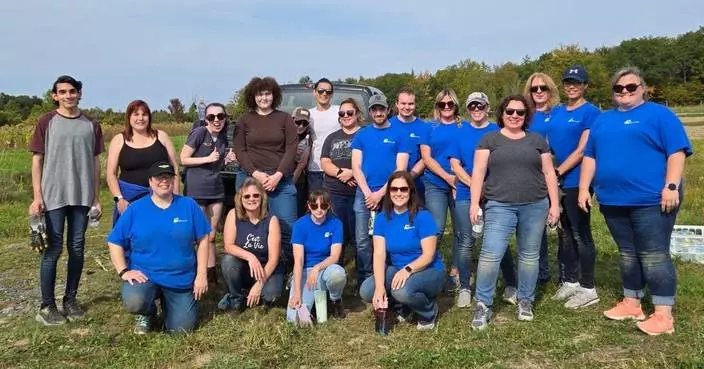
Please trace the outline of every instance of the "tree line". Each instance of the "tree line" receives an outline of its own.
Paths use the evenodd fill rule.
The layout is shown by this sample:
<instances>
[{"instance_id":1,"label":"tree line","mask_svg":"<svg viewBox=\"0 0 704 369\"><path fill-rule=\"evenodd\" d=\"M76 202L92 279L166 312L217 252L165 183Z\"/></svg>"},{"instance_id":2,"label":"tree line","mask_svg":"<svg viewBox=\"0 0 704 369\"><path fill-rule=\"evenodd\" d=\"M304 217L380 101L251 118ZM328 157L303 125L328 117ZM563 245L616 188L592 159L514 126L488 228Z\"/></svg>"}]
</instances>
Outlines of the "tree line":
<instances>
[{"instance_id":1,"label":"tree line","mask_svg":"<svg viewBox=\"0 0 704 369\"><path fill-rule=\"evenodd\" d=\"M695 105L704 103L704 26L696 30L673 37L645 37L626 40L615 46L590 50L574 45L561 46L534 59L526 57L519 63L507 62L496 67L471 59L464 60L434 72L389 73L371 78L361 76L338 79L337 82L371 85L381 89L388 96L393 98L401 88L407 86L416 90L418 111L421 116L432 115L434 95L443 88L452 87L462 99L473 91L484 91L495 105L501 97L520 92L527 77L534 72L549 73L558 83L565 68L574 63L580 63L589 71L591 82L586 94L588 99L603 108L611 107L610 77L612 73L624 66L632 65L641 68L648 85L648 93L651 100L672 105ZM43 97L29 96L12 96L0 92L0 126L23 123L34 124L40 115L55 108L48 91ZM168 109L153 111L153 122L157 123L194 121L197 117L196 101L192 102L187 109L178 97L169 100ZM84 111L105 124L123 124L124 113L110 109L91 108ZM235 118L244 111L240 88L228 102L228 110ZM313 81L309 76L304 76L298 81L302 83Z\"/></svg>"}]
</instances>

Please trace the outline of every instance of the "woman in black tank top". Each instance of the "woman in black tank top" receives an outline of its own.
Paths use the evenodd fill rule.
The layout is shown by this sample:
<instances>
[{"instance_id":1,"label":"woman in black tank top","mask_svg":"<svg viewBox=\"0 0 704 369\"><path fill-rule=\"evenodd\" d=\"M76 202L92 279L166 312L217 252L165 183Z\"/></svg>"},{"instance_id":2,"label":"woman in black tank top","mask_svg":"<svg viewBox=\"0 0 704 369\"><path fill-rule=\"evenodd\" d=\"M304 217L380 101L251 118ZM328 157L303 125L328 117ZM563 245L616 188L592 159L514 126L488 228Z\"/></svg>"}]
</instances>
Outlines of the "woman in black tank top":
<instances>
[{"instance_id":1,"label":"woman in black tank top","mask_svg":"<svg viewBox=\"0 0 704 369\"><path fill-rule=\"evenodd\" d=\"M223 276L229 290L217 305L220 310L234 309L239 310L258 305L262 298L266 304L272 303L283 293L283 268L279 262L281 250L281 235L279 222L276 216L268 214L267 194L260 182L252 177L245 179L240 190L235 197L235 206L227 215L224 228L224 244L226 253L221 262ZM246 297L242 291L246 289L250 289Z\"/></svg>"},{"instance_id":2,"label":"woman in black tank top","mask_svg":"<svg viewBox=\"0 0 704 369\"><path fill-rule=\"evenodd\" d=\"M113 225L120 215L130 203L149 193L147 170L155 163L161 161L168 161L178 171L174 147L167 133L152 127L151 120L151 112L146 102L139 100L134 100L127 106L125 123L123 132L116 135L110 142L107 161L107 183L116 203L113 214ZM179 193L179 184L177 180L174 187L174 192Z\"/></svg>"}]
</instances>

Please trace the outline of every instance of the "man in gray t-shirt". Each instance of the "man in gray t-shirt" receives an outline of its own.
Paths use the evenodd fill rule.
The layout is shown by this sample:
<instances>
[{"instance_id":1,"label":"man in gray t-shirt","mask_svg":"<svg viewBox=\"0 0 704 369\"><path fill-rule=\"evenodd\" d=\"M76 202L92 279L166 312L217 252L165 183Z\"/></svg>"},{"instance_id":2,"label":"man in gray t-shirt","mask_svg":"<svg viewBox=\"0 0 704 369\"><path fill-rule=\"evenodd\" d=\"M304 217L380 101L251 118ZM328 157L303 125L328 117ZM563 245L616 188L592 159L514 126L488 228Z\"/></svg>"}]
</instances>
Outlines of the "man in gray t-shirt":
<instances>
[{"instance_id":1,"label":"man in gray t-shirt","mask_svg":"<svg viewBox=\"0 0 704 369\"><path fill-rule=\"evenodd\" d=\"M77 106L81 97L82 83L69 76L60 76L53 84L52 93L57 109L40 117L28 148L33 153L32 168L33 201L29 208L30 216L45 215L48 247L41 256L40 281L42 300L36 320L45 325L57 325L83 318L85 314L76 299L84 258L85 234L88 222L88 213L92 206L100 217L101 209L99 201L100 171L99 155L105 150L100 125L84 115ZM68 257L66 287L63 299L63 315L58 312L54 295L57 262L62 250L65 224L67 227L67 243Z\"/></svg>"}]
</instances>

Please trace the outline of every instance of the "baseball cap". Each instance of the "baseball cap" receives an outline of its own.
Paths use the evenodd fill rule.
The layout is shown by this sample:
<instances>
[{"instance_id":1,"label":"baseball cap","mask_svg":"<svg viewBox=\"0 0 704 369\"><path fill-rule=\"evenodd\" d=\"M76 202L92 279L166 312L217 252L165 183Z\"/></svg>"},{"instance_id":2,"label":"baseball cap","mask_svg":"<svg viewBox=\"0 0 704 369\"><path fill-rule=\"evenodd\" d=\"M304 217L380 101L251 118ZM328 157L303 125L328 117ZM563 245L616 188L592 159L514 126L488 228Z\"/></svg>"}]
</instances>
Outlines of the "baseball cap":
<instances>
[{"instance_id":1,"label":"baseball cap","mask_svg":"<svg viewBox=\"0 0 704 369\"><path fill-rule=\"evenodd\" d=\"M301 107L297 107L293 109L292 115L295 121L305 121L310 122L310 112L308 109Z\"/></svg>"},{"instance_id":2,"label":"baseball cap","mask_svg":"<svg viewBox=\"0 0 704 369\"><path fill-rule=\"evenodd\" d=\"M165 161L160 161L155 163L149 168L148 173L148 177L156 177L165 174L176 175L173 166L169 163Z\"/></svg>"},{"instance_id":3,"label":"baseball cap","mask_svg":"<svg viewBox=\"0 0 704 369\"><path fill-rule=\"evenodd\" d=\"M465 106L469 106L470 103L475 102L479 103L483 105L489 105L489 99L488 97L485 93L481 92L471 92L467 98Z\"/></svg>"},{"instance_id":4,"label":"baseball cap","mask_svg":"<svg viewBox=\"0 0 704 369\"><path fill-rule=\"evenodd\" d=\"M579 64L572 65L564 71L562 81L571 80L575 80L582 83L588 82L589 78L588 79L588 74L584 67Z\"/></svg>"},{"instance_id":5,"label":"baseball cap","mask_svg":"<svg viewBox=\"0 0 704 369\"><path fill-rule=\"evenodd\" d=\"M376 95L372 95L369 99L369 109L376 105L383 106L383 107L388 109L389 105L388 104L387 99L384 95L380 94L374 94Z\"/></svg>"}]
</instances>

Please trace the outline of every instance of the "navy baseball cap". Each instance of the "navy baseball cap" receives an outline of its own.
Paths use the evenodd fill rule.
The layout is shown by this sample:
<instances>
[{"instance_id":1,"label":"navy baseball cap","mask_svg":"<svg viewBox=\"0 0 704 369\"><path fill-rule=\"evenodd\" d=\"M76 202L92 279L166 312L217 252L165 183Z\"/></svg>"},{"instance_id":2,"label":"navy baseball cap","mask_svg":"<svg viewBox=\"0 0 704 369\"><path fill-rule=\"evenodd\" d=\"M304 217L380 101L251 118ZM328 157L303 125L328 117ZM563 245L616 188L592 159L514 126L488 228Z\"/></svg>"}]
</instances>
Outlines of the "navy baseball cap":
<instances>
[{"instance_id":1,"label":"navy baseball cap","mask_svg":"<svg viewBox=\"0 0 704 369\"><path fill-rule=\"evenodd\" d=\"M587 83L589 81L588 74L584 67L579 64L574 64L568 68L564 71L562 81L573 80L583 83Z\"/></svg>"}]
</instances>

